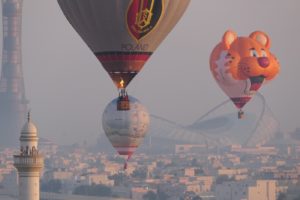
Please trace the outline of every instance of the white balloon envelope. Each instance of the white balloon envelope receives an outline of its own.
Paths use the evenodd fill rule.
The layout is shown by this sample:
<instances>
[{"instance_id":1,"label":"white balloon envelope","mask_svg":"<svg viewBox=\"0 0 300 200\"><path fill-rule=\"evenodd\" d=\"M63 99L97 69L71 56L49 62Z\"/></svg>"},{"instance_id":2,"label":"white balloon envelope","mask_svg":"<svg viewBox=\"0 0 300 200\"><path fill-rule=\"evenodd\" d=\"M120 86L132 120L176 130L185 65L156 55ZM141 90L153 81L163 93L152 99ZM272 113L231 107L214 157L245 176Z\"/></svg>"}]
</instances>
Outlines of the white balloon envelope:
<instances>
[{"instance_id":1,"label":"white balloon envelope","mask_svg":"<svg viewBox=\"0 0 300 200\"><path fill-rule=\"evenodd\" d=\"M129 159L138 147L142 141L146 134L148 130L150 121L150 117L148 112L146 108L136 98L129 96L130 110L121 110L121 111L117 109L118 97L110 102L105 109L102 118L102 125L105 133L112 145L120 155L126 155ZM126 162L125 167L126 169Z\"/></svg>"}]
</instances>

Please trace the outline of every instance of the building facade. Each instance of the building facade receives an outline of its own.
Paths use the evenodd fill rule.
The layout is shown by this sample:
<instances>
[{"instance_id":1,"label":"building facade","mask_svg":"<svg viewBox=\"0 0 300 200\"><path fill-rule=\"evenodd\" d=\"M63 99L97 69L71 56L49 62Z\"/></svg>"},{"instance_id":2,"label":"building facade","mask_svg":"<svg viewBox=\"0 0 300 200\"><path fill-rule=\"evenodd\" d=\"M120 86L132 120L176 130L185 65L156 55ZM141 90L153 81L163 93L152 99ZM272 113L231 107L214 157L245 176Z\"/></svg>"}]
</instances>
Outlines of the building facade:
<instances>
[{"instance_id":1,"label":"building facade","mask_svg":"<svg viewBox=\"0 0 300 200\"><path fill-rule=\"evenodd\" d=\"M277 181L275 180L247 180L243 181L232 181L224 182L221 184L217 184L216 187L216 199L221 200L276 200L277 192Z\"/></svg>"}]
</instances>

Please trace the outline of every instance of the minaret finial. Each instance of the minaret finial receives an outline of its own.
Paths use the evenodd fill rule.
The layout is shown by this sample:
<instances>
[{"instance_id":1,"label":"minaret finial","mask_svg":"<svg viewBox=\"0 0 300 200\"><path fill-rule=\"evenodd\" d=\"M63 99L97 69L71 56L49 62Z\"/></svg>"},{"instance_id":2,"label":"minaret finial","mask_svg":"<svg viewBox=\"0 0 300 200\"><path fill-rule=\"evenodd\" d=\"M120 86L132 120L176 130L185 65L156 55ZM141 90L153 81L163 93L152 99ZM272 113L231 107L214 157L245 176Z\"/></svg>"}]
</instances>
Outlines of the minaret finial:
<instances>
[{"instance_id":1,"label":"minaret finial","mask_svg":"<svg viewBox=\"0 0 300 200\"><path fill-rule=\"evenodd\" d=\"M30 122L31 117L30 114L31 111L29 109L27 117L28 122Z\"/></svg>"}]
</instances>

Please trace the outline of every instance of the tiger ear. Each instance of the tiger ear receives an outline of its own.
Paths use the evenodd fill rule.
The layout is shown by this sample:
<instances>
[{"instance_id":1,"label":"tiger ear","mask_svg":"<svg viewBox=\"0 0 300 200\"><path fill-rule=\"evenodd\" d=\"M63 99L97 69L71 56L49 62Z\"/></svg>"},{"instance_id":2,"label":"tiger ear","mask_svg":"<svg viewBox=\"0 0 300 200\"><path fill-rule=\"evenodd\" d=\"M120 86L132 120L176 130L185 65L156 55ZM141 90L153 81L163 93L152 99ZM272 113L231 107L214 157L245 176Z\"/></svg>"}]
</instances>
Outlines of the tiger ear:
<instances>
[{"instance_id":1,"label":"tiger ear","mask_svg":"<svg viewBox=\"0 0 300 200\"><path fill-rule=\"evenodd\" d=\"M232 43L237 39L237 34L233 31L229 30L225 32L222 39L222 43L225 45L226 49L229 49Z\"/></svg>"},{"instance_id":2,"label":"tiger ear","mask_svg":"<svg viewBox=\"0 0 300 200\"><path fill-rule=\"evenodd\" d=\"M264 46L269 49L271 46L271 42L269 36L265 33L261 31L256 31L252 33L251 33L249 37L255 40Z\"/></svg>"}]
</instances>

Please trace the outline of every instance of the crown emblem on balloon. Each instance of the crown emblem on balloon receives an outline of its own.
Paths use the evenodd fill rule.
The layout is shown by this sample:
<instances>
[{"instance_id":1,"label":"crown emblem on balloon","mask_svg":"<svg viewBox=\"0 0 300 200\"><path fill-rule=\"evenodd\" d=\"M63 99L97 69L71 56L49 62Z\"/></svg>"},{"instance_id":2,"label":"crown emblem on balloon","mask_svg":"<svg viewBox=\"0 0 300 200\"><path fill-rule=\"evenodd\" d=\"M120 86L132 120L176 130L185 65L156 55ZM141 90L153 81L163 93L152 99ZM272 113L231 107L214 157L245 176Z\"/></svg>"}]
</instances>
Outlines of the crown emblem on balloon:
<instances>
[{"instance_id":1,"label":"crown emblem on balloon","mask_svg":"<svg viewBox=\"0 0 300 200\"><path fill-rule=\"evenodd\" d=\"M139 40L146 36L148 34L155 28L159 21L162 15L163 11L164 0L132 0L132 1L129 5L128 12L127 10L126 22L129 32L131 35L135 40Z\"/></svg>"},{"instance_id":2,"label":"crown emblem on balloon","mask_svg":"<svg viewBox=\"0 0 300 200\"><path fill-rule=\"evenodd\" d=\"M139 27L140 30L142 30L146 27L151 24L151 22L153 15L154 0L150 0L150 8L148 9L149 8L144 9L143 6L144 4L144 0L142 0L140 6L139 11L136 16L136 20L135 24Z\"/></svg>"}]
</instances>

